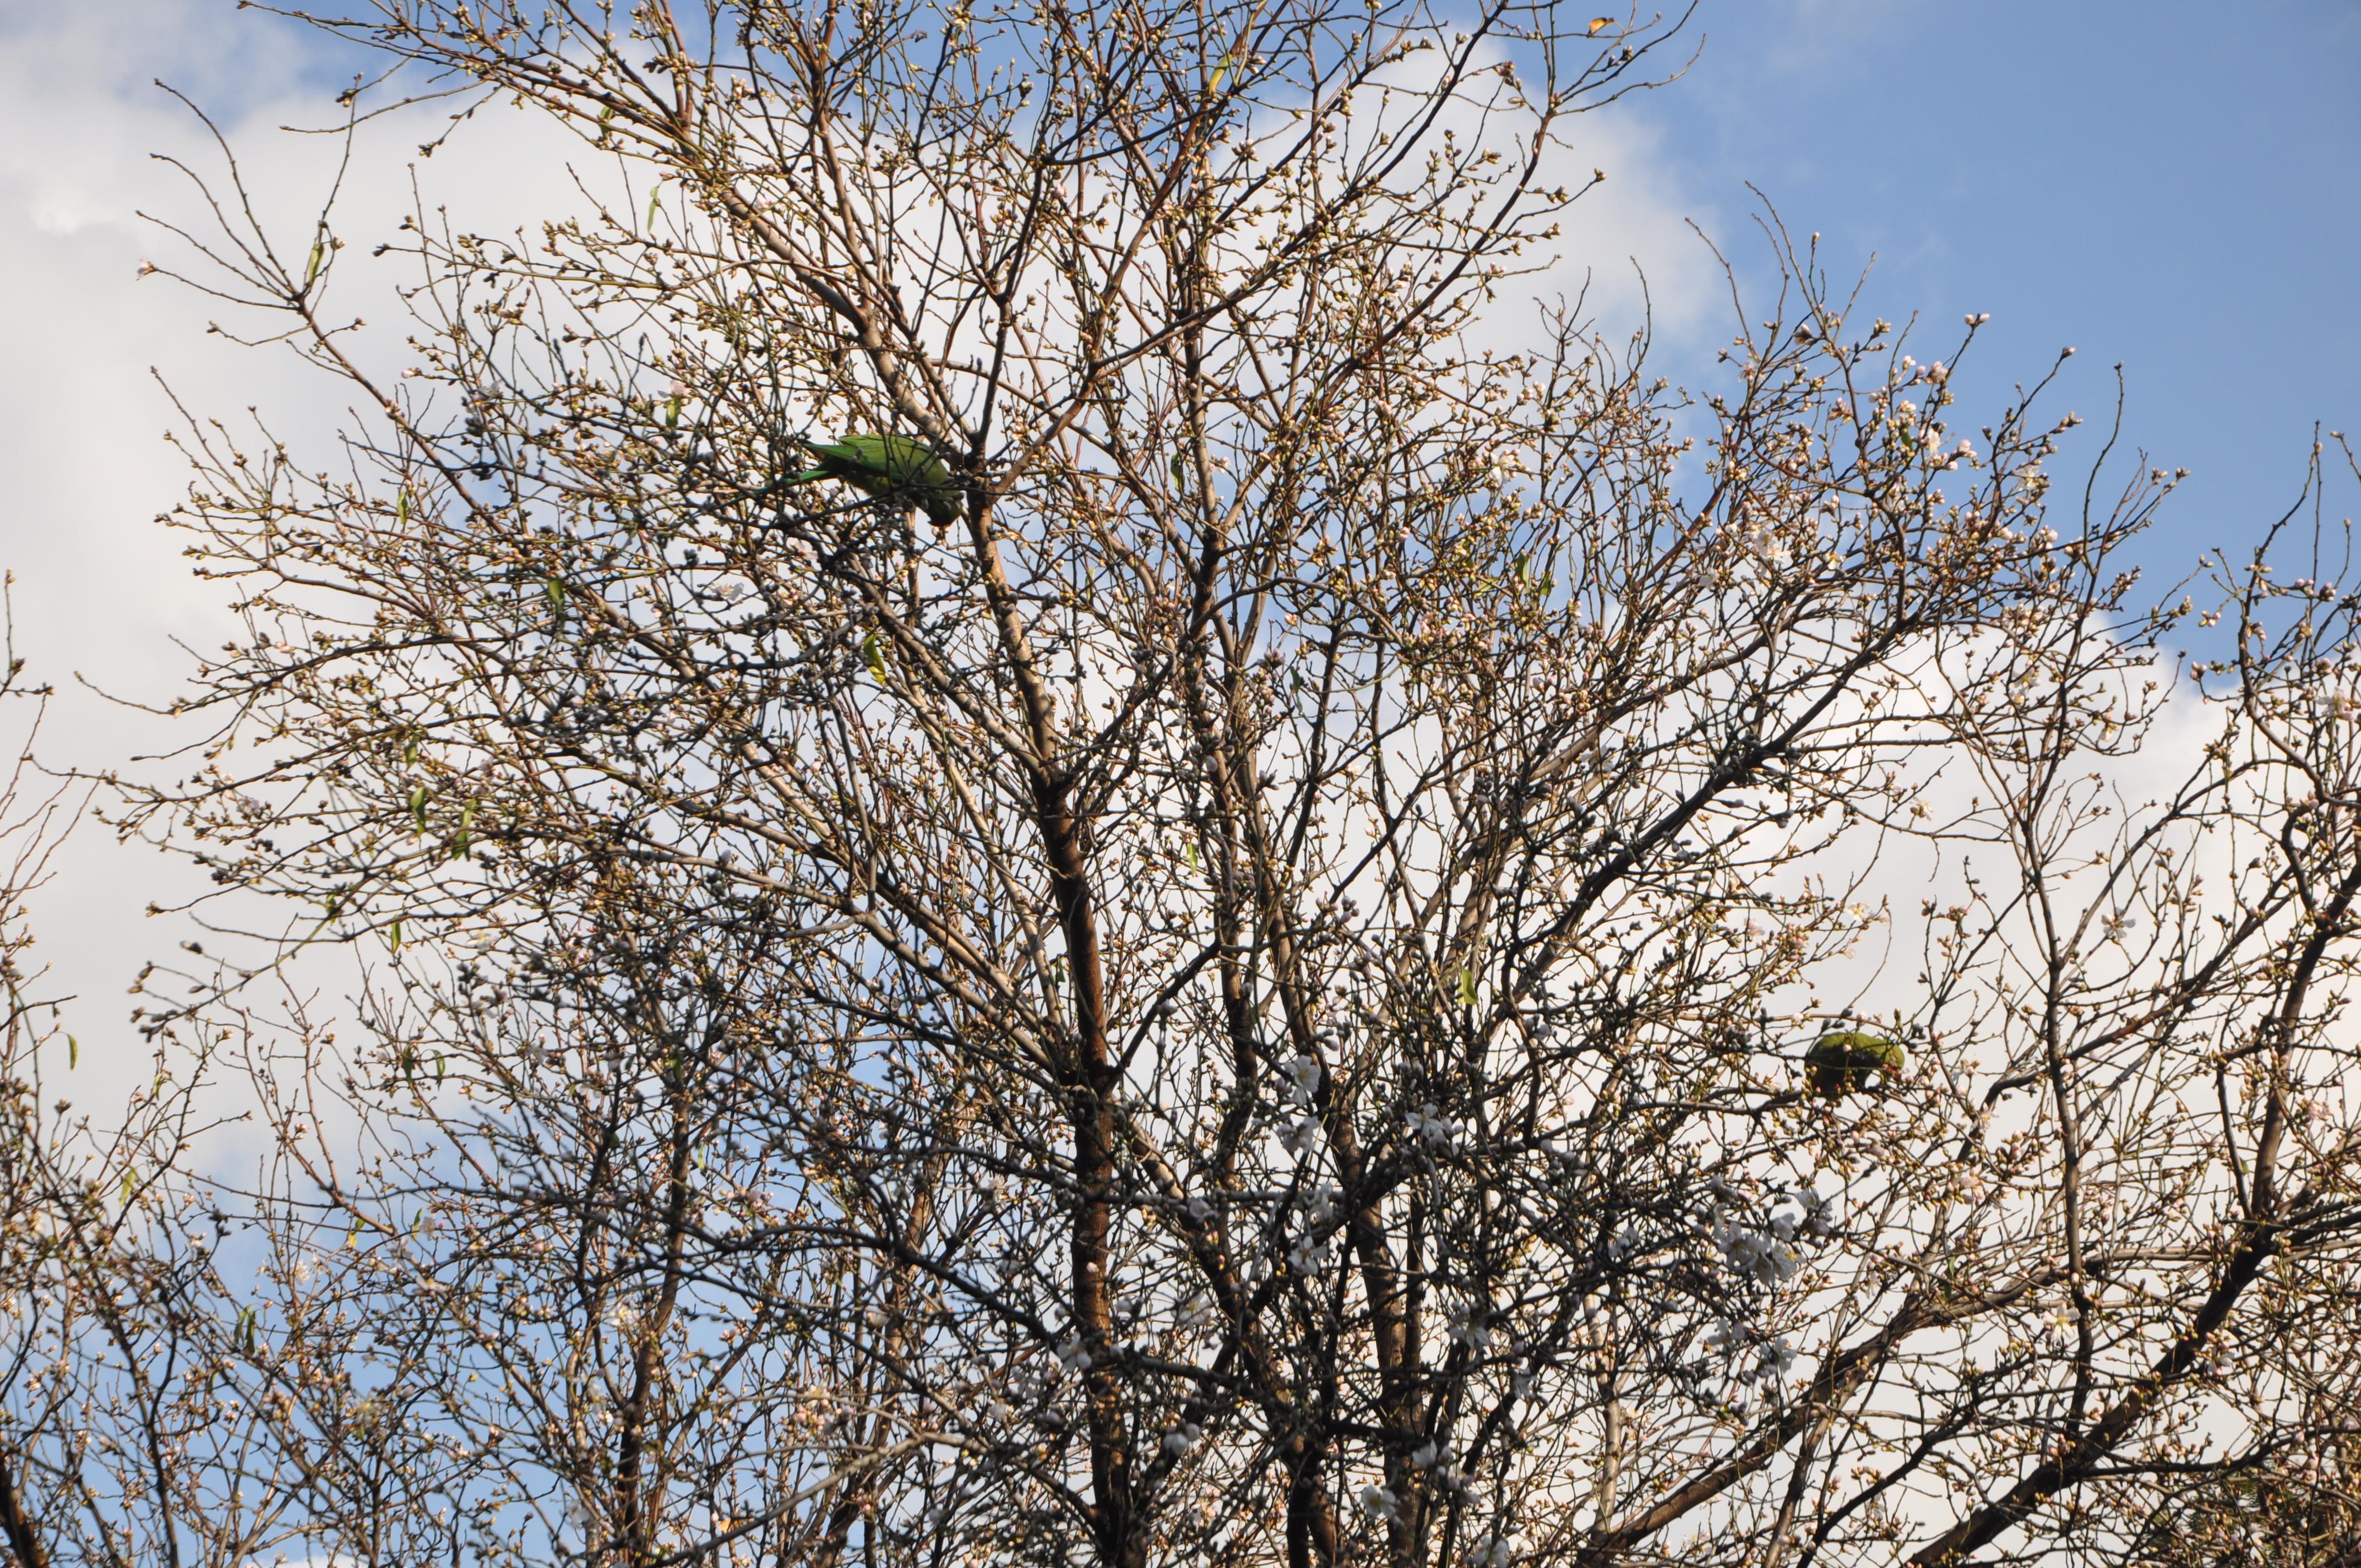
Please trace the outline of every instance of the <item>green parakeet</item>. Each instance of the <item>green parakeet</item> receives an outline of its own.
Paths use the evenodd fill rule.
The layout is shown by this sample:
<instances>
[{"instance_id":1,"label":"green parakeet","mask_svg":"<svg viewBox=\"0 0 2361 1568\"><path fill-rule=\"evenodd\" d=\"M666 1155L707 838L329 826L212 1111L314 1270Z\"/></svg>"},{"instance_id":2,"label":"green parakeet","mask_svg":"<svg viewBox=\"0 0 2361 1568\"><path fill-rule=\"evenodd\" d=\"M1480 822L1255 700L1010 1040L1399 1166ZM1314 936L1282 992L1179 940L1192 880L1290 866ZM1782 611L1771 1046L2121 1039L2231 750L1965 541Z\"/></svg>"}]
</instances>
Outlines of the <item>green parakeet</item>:
<instances>
[{"instance_id":1,"label":"green parakeet","mask_svg":"<svg viewBox=\"0 0 2361 1568\"><path fill-rule=\"evenodd\" d=\"M1865 1032L1847 1030L1825 1033L1806 1055L1806 1080L1811 1092L1832 1102L1865 1088L1873 1076L1882 1089L1891 1084L1905 1069L1905 1055L1901 1047L1891 1038Z\"/></svg>"},{"instance_id":2,"label":"green parakeet","mask_svg":"<svg viewBox=\"0 0 2361 1568\"><path fill-rule=\"evenodd\" d=\"M924 441L896 433L861 433L835 443L804 442L815 457L815 466L786 479L791 487L833 478L874 496L920 507L938 529L950 529L961 514L961 492L939 455Z\"/></svg>"}]
</instances>

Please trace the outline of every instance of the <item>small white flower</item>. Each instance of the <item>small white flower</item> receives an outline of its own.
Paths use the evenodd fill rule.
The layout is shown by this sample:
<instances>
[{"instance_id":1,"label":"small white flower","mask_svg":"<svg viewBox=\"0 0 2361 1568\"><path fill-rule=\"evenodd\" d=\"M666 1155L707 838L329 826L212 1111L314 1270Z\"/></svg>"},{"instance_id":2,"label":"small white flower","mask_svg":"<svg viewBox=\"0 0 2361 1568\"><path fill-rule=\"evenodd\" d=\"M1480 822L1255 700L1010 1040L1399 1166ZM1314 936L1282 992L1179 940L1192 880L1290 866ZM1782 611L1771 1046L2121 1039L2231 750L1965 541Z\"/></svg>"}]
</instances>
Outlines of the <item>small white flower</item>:
<instances>
[{"instance_id":1,"label":"small white flower","mask_svg":"<svg viewBox=\"0 0 2361 1568\"><path fill-rule=\"evenodd\" d=\"M1169 1457L1177 1459L1186 1454L1201 1441L1202 1434L1202 1427L1196 1422L1185 1422L1165 1433L1161 1445L1163 1453Z\"/></svg>"},{"instance_id":2,"label":"small white flower","mask_svg":"<svg viewBox=\"0 0 2361 1568\"><path fill-rule=\"evenodd\" d=\"M1474 1568L1509 1568L1517 1556L1517 1543L1513 1537L1493 1535L1479 1547L1472 1559Z\"/></svg>"},{"instance_id":3,"label":"small white flower","mask_svg":"<svg viewBox=\"0 0 2361 1568\"><path fill-rule=\"evenodd\" d=\"M1210 1321L1214 1314L1215 1305L1211 1294L1201 1288L1181 1303L1178 1311L1178 1320L1182 1327L1196 1328Z\"/></svg>"},{"instance_id":4,"label":"small white flower","mask_svg":"<svg viewBox=\"0 0 2361 1568\"><path fill-rule=\"evenodd\" d=\"M1444 1118L1433 1102L1426 1102L1405 1116L1405 1126L1412 1137L1438 1149L1449 1148L1458 1135L1459 1129L1456 1124Z\"/></svg>"},{"instance_id":5,"label":"small white flower","mask_svg":"<svg viewBox=\"0 0 2361 1568\"><path fill-rule=\"evenodd\" d=\"M1399 1500L1389 1489L1374 1485L1364 1486L1359 1497L1359 1505L1364 1512L1374 1519L1389 1520L1395 1517Z\"/></svg>"},{"instance_id":6,"label":"small white flower","mask_svg":"<svg viewBox=\"0 0 2361 1568\"><path fill-rule=\"evenodd\" d=\"M1076 1372L1086 1371L1093 1364L1093 1359L1077 1336L1069 1340L1058 1347L1055 1353L1058 1360L1067 1370Z\"/></svg>"},{"instance_id":7,"label":"small white flower","mask_svg":"<svg viewBox=\"0 0 2361 1568\"><path fill-rule=\"evenodd\" d=\"M1310 1277L1324 1273L1334 1261L1333 1249L1325 1243L1315 1244L1307 1238L1297 1242L1287 1255L1290 1268L1300 1275Z\"/></svg>"},{"instance_id":8,"label":"small white flower","mask_svg":"<svg viewBox=\"0 0 2361 1568\"><path fill-rule=\"evenodd\" d=\"M1453 1308L1449 1314L1448 1337L1454 1342L1479 1354L1489 1350L1494 1343L1493 1332L1482 1322L1479 1310L1472 1306L1461 1306Z\"/></svg>"},{"instance_id":9,"label":"small white flower","mask_svg":"<svg viewBox=\"0 0 2361 1568\"><path fill-rule=\"evenodd\" d=\"M557 1532L557 1544L560 1552L569 1555L588 1546L596 1521L594 1516L577 1495L567 1501Z\"/></svg>"},{"instance_id":10,"label":"small white flower","mask_svg":"<svg viewBox=\"0 0 2361 1568\"><path fill-rule=\"evenodd\" d=\"M1316 1146L1320 1128L1317 1115L1306 1115L1299 1121L1287 1124L1281 1134L1281 1146L1290 1155L1301 1157L1311 1151Z\"/></svg>"}]
</instances>

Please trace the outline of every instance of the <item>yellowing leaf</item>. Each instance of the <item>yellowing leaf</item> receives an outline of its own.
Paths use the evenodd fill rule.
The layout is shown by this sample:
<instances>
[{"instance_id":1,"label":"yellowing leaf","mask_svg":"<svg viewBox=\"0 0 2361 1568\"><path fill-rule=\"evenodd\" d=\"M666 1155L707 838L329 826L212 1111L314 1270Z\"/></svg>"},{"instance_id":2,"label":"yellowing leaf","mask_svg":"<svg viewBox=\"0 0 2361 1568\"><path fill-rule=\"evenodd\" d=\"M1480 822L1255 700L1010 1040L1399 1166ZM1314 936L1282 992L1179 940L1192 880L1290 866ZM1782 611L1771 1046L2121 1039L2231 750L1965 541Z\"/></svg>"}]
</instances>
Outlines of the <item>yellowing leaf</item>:
<instances>
[{"instance_id":1,"label":"yellowing leaf","mask_svg":"<svg viewBox=\"0 0 2361 1568\"><path fill-rule=\"evenodd\" d=\"M1587 26L1587 33L1594 36L1613 24L1613 18L1609 16L1598 16L1590 20Z\"/></svg>"}]
</instances>

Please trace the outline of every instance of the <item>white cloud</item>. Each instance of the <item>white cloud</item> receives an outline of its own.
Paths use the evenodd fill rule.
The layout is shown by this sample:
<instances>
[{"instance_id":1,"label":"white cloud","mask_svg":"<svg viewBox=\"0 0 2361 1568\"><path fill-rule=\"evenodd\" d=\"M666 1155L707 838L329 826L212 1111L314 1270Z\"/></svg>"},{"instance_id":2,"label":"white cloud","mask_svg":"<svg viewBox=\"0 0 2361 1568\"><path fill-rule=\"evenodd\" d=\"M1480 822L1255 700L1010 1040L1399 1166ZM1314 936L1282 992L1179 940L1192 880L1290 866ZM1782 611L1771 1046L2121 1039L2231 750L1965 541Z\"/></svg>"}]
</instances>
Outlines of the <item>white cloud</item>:
<instances>
[{"instance_id":1,"label":"white cloud","mask_svg":"<svg viewBox=\"0 0 2361 1568\"><path fill-rule=\"evenodd\" d=\"M39 751L49 766L160 774L167 765L137 760L193 740L197 732L98 695L159 705L180 689L192 650L219 645L231 630L223 587L192 578L181 537L155 521L185 494L189 470L162 434L178 422L166 385L196 414L237 424L249 408L310 461L326 460L348 397L284 350L239 348L207 327L240 325L235 308L141 269L146 262L186 270L188 247L139 215L143 211L206 233L202 195L164 157L217 181L222 153L195 115L154 82L169 81L211 115L246 167L265 228L300 257L341 149L335 138L284 134L282 126L322 124L340 80L305 33L223 0L118 0L63 6L0 0L0 274L9 278L8 374L0 384L0 565L14 574L16 647L31 678L58 687ZM126 987L145 959L168 956L191 927L145 917L148 903L181 903L208 885L192 868L86 823L32 905L50 993L74 996L66 1019L82 1043L69 1094L99 1113L151 1076L150 1047L131 1028ZM445 105L367 127L338 214L348 236L341 307L380 316L369 336L390 346L402 334L388 291L396 258L371 264L368 253L410 207L417 143L445 127ZM430 202L451 201L456 222L486 212L533 216L551 203L517 198L558 188L566 145L500 111L467 127L477 155L428 165Z\"/></svg>"}]
</instances>

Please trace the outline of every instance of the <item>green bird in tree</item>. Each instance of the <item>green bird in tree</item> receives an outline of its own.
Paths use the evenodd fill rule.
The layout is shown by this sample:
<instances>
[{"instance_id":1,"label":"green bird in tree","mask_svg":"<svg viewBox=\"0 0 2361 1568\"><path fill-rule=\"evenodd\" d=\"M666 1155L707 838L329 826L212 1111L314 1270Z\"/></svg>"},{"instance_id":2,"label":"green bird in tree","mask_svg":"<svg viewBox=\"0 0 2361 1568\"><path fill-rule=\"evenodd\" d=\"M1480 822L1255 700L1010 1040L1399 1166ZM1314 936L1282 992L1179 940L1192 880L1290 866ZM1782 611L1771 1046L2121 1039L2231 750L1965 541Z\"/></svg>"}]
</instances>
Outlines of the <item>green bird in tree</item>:
<instances>
[{"instance_id":1,"label":"green bird in tree","mask_svg":"<svg viewBox=\"0 0 2361 1568\"><path fill-rule=\"evenodd\" d=\"M793 487L833 478L873 496L919 507L939 530L953 527L961 514L961 491L939 455L926 442L899 433L862 433L831 444L804 440L815 458L815 465L785 481Z\"/></svg>"},{"instance_id":2,"label":"green bird in tree","mask_svg":"<svg viewBox=\"0 0 2361 1568\"><path fill-rule=\"evenodd\" d=\"M1806 1079L1811 1092L1829 1101L1840 1100L1845 1094L1864 1090L1874 1077L1883 1090L1898 1078L1905 1066L1903 1048L1889 1037L1861 1031L1845 1030L1825 1033L1806 1055Z\"/></svg>"}]
</instances>

